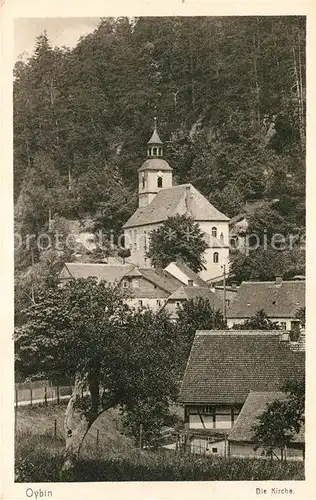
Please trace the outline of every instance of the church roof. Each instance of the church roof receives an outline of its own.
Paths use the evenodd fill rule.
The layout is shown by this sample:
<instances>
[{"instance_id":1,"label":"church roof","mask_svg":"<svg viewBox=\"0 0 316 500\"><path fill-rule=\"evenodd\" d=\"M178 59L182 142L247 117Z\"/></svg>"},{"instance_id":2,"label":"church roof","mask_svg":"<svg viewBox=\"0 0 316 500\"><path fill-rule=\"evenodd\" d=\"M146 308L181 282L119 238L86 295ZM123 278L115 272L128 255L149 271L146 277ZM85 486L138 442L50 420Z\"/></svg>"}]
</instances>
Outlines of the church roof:
<instances>
[{"instance_id":1,"label":"church roof","mask_svg":"<svg viewBox=\"0 0 316 500\"><path fill-rule=\"evenodd\" d=\"M168 163L164 160L160 158L151 158L146 160L138 170L139 171L151 170L164 171L171 171L173 170Z\"/></svg>"},{"instance_id":2,"label":"church roof","mask_svg":"<svg viewBox=\"0 0 316 500\"><path fill-rule=\"evenodd\" d=\"M151 137L149 141L148 140L148 144L163 144L160 138L156 129L157 128L155 128Z\"/></svg>"},{"instance_id":3,"label":"church roof","mask_svg":"<svg viewBox=\"0 0 316 500\"><path fill-rule=\"evenodd\" d=\"M190 184L184 184L160 190L151 203L145 207L139 207L126 223L123 227L126 228L164 222L169 217L187 214L192 216L195 221L229 221L229 218L222 213L213 206L195 187Z\"/></svg>"}]
</instances>

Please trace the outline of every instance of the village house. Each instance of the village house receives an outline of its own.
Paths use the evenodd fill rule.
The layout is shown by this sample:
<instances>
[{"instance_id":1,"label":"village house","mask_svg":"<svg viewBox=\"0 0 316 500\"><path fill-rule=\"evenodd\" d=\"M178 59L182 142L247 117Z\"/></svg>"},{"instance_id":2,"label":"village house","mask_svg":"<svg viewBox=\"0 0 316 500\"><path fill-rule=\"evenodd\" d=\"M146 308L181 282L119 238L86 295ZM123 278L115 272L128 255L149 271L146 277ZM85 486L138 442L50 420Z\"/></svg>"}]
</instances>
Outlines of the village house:
<instances>
[{"instance_id":1,"label":"village house","mask_svg":"<svg viewBox=\"0 0 316 500\"><path fill-rule=\"evenodd\" d=\"M181 437L182 446L195 453L222 455L226 456L233 453L249 455L249 446L245 448L238 447L238 439L234 439L233 429L238 420L245 403L251 391L263 393L270 392L279 392L288 378L296 377L301 378L305 376L305 353L303 349L293 348L288 335L283 334L279 331L235 331L229 330L221 331L214 330L210 331L197 331L193 343L184 376L178 401L184 405L185 431ZM244 422L242 416L240 426Z\"/></svg>"},{"instance_id":2,"label":"village house","mask_svg":"<svg viewBox=\"0 0 316 500\"><path fill-rule=\"evenodd\" d=\"M129 263L121 264L118 262L114 261L114 263L87 263L77 262L65 263L59 275L59 282L62 284L72 279L87 278L92 277L105 281L108 285L113 286L118 285L126 273L135 267L133 264Z\"/></svg>"},{"instance_id":3,"label":"village house","mask_svg":"<svg viewBox=\"0 0 316 500\"><path fill-rule=\"evenodd\" d=\"M247 456L252 458L261 457L266 455L262 447L254 451L253 442L253 432L252 427L258 423L258 418L265 410L268 404L276 400L283 401L286 399L286 394L279 392L258 392L250 391L231 432L228 436L228 447L231 456L239 457L243 457ZM304 459L305 453L305 426L302 425L299 433L295 434L290 443L284 451L284 459L288 460L295 459ZM272 455L281 460L281 450L275 449Z\"/></svg>"},{"instance_id":4,"label":"village house","mask_svg":"<svg viewBox=\"0 0 316 500\"><path fill-rule=\"evenodd\" d=\"M223 300L219 297L217 295L215 291L205 287L192 286L182 286L172 293L166 301L165 308L168 313L169 313L172 320L176 320L178 317L178 312L182 305L186 302L190 300L196 301L200 298L209 301L213 310L216 311L223 311Z\"/></svg>"},{"instance_id":5,"label":"village house","mask_svg":"<svg viewBox=\"0 0 316 500\"><path fill-rule=\"evenodd\" d=\"M262 308L270 320L277 323L282 329L289 330L295 329L297 323L296 314L299 309L305 307L305 281L297 280L285 281L280 277L276 277L275 281L271 282L255 282L257 281L242 282L238 289L235 300L233 300L227 310L227 327L232 329L235 324L239 324L252 317Z\"/></svg>"},{"instance_id":6,"label":"village house","mask_svg":"<svg viewBox=\"0 0 316 500\"><path fill-rule=\"evenodd\" d=\"M66 263L63 268L59 276L60 283L63 284L72 279L86 278L93 277L104 281L110 286L121 286L127 293L126 303L131 307L137 309L147 307L154 311L161 309L165 304L169 296L181 286L182 282L180 281L165 270L158 271L151 268L141 269L129 263L121 264L113 258L110 264L102 263Z\"/></svg>"},{"instance_id":7,"label":"village house","mask_svg":"<svg viewBox=\"0 0 316 500\"><path fill-rule=\"evenodd\" d=\"M198 223L205 236L208 246L204 254L205 262L205 269L199 273L203 280L211 279L222 274L222 265L229 266L229 218L218 210L191 184L173 185L173 170L163 158L163 144L158 134L155 123L155 128L151 138L148 143L147 154L147 159L138 170L139 196L139 206L136 211L124 225L124 231L125 247L130 249L131 255L129 260L141 268L152 266L147 256L149 245L150 232L157 228L169 217L177 215L189 215Z\"/></svg>"},{"instance_id":8,"label":"village house","mask_svg":"<svg viewBox=\"0 0 316 500\"><path fill-rule=\"evenodd\" d=\"M172 262L164 268L165 270L179 280L182 284L190 286L208 288L209 286L207 282L205 281L186 264L181 258L177 258L176 262Z\"/></svg>"},{"instance_id":9,"label":"village house","mask_svg":"<svg viewBox=\"0 0 316 500\"><path fill-rule=\"evenodd\" d=\"M135 267L124 275L121 281L121 286L128 291L130 296L127 300L128 305L134 309L138 309L146 307L154 311L158 311L164 306L167 301L169 296L182 284L179 281L165 270L157 271L150 268L141 269Z\"/></svg>"}]
</instances>

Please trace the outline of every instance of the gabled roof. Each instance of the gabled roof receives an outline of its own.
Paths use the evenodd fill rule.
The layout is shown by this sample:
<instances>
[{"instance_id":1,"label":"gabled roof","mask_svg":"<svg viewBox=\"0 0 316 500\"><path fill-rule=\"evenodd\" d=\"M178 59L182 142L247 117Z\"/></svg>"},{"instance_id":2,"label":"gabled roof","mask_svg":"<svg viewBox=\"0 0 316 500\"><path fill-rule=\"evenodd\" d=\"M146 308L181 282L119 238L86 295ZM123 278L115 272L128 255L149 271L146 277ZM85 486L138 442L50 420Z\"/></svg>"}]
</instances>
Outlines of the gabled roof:
<instances>
[{"instance_id":1,"label":"gabled roof","mask_svg":"<svg viewBox=\"0 0 316 500\"><path fill-rule=\"evenodd\" d=\"M194 339L181 388L179 399L182 403L225 404L243 404L250 391L279 391L288 377L304 377L305 369L305 352L292 352L288 342L281 341L279 331L214 331L197 331Z\"/></svg>"},{"instance_id":2,"label":"gabled roof","mask_svg":"<svg viewBox=\"0 0 316 500\"><path fill-rule=\"evenodd\" d=\"M228 436L228 440L233 441L252 442L253 436L253 432L252 427L258 423L258 418L265 410L268 404L269 404L276 400L284 401L288 397L282 392L255 392L251 391L248 396L234 425L232 430ZM305 430L303 425L298 434L293 436L293 442L305 443Z\"/></svg>"},{"instance_id":3,"label":"gabled roof","mask_svg":"<svg viewBox=\"0 0 316 500\"><path fill-rule=\"evenodd\" d=\"M208 284L196 273L181 259L180 258L175 261L176 262L172 262L169 264L174 264L181 271L186 275L189 280L193 280L194 283L198 286L208 288Z\"/></svg>"},{"instance_id":4,"label":"gabled roof","mask_svg":"<svg viewBox=\"0 0 316 500\"><path fill-rule=\"evenodd\" d=\"M143 277L147 279L153 283L157 286L165 290L170 293L174 292L178 288L181 283L169 273L163 270L159 271L149 268L141 269L140 271Z\"/></svg>"},{"instance_id":5,"label":"gabled roof","mask_svg":"<svg viewBox=\"0 0 316 500\"><path fill-rule=\"evenodd\" d=\"M269 318L294 318L296 311L300 308L305 307L305 281L283 281L279 286L274 282L242 282L238 290L236 297L227 311L227 318L249 318L256 314L257 311L263 309Z\"/></svg>"},{"instance_id":6,"label":"gabled roof","mask_svg":"<svg viewBox=\"0 0 316 500\"><path fill-rule=\"evenodd\" d=\"M139 207L126 223L123 227L126 228L158 223L165 221L170 216L189 214L197 221L229 221L229 218L224 215L211 204L195 187L190 184L184 184L170 188L163 189L158 192L151 203L145 207ZM189 202L190 207L188 211L188 192L190 197Z\"/></svg>"},{"instance_id":7,"label":"gabled roof","mask_svg":"<svg viewBox=\"0 0 316 500\"><path fill-rule=\"evenodd\" d=\"M120 281L124 275L135 266L132 264L113 265L98 263L79 263L66 263L65 264L59 276L60 279L68 279L75 278L73 279L95 277L101 280L104 280L110 283L115 283Z\"/></svg>"},{"instance_id":8,"label":"gabled roof","mask_svg":"<svg viewBox=\"0 0 316 500\"><path fill-rule=\"evenodd\" d=\"M155 285L159 288L169 293L173 293L181 284L179 280L166 271L164 270L157 270L149 268L138 268L134 267L136 268L130 270L124 277L142 277L146 279Z\"/></svg>"},{"instance_id":9,"label":"gabled roof","mask_svg":"<svg viewBox=\"0 0 316 500\"><path fill-rule=\"evenodd\" d=\"M199 298L205 299L209 300L211 304L215 310L222 310L222 301L211 289L203 287L191 286L181 286L169 297L168 301L173 300L195 300Z\"/></svg>"}]
</instances>

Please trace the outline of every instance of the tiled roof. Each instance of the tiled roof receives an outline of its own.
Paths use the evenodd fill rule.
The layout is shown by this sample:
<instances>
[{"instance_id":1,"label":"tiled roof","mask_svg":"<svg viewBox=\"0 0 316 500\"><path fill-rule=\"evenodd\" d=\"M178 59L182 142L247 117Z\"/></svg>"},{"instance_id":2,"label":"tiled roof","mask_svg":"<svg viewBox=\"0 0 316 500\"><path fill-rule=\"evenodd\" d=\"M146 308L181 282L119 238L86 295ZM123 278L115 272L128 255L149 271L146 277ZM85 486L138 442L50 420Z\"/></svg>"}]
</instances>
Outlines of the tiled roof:
<instances>
[{"instance_id":1,"label":"tiled roof","mask_svg":"<svg viewBox=\"0 0 316 500\"><path fill-rule=\"evenodd\" d=\"M249 318L256 314L258 310L263 309L269 318L286 317L294 317L297 310L302 307L305 307L305 281L283 281L281 285L276 285L275 282L242 282L238 290L236 298L227 311L227 318Z\"/></svg>"},{"instance_id":2,"label":"tiled roof","mask_svg":"<svg viewBox=\"0 0 316 500\"><path fill-rule=\"evenodd\" d=\"M155 285L163 290L167 291L169 294L174 292L181 285L180 281L165 270L157 270L150 268L140 268L134 267L136 268L130 270L125 276L128 277L142 277L146 279Z\"/></svg>"},{"instance_id":3,"label":"tiled roof","mask_svg":"<svg viewBox=\"0 0 316 500\"><path fill-rule=\"evenodd\" d=\"M151 170L164 171L171 171L173 170L168 163L164 160L160 158L148 158L142 165L138 170L139 171Z\"/></svg>"},{"instance_id":4,"label":"tiled roof","mask_svg":"<svg viewBox=\"0 0 316 500\"><path fill-rule=\"evenodd\" d=\"M168 301L173 300L195 300L199 298L205 299L209 300L215 310L222 310L222 301L211 289L203 287L191 286L181 286L169 297Z\"/></svg>"},{"instance_id":5,"label":"tiled roof","mask_svg":"<svg viewBox=\"0 0 316 500\"><path fill-rule=\"evenodd\" d=\"M177 259L176 262L170 263L176 265L180 271L181 271L187 276L189 280L193 280L194 283L198 286L208 288L208 284L196 273L181 259Z\"/></svg>"},{"instance_id":6,"label":"tiled roof","mask_svg":"<svg viewBox=\"0 0 316 500\"><path fill-rule=\"evenodd\" d=\"M126 223L123 227L126 228L157 223L165 221L169 217L174 216L178 214L183 215L188 213L187 198L189 190L190 203L189 214L197 221L229 221L229 218L216 209L205 197L190 184L184 184L175 187L160 190L150 204L145 207L139 207Z\"/></svg>"},{"instance_id":7,"label":"tiled roof","mask_svg":"<svg viewBox=\"0 0 316 500\"><path fill-rule=\"evenodd\" d=\"M179 286L180 282L175 278L168 273L163 271L159 272L153 269L147 268L145 269L140 269L142 276L147 279L153 283L157 286L171 293L176 290Z\"/></svg>"},{"instance_id":8,"label":"tiled roof","mask_svg":"<svg viewBox=\"0 0 316 500\"><path fill-rule=\"evenodd\" d=\"M280 333L276 331L215 331L197 331L193 343L184 376L179 398L180 402L187 403L200 403L209 404L216 403L239 404L244 403L250 391L279 391L287 378L297 375L303 377L305 372L305 356L303 352L293 352L290 348L288 343L280 340Z\"/></svg>"},{"instance_id":9,"label":"tiled roof","mask_svg":"<svg viewBox=\"0 0 316 500\"><path fill-rule=\"evenodd\" d=\"M259 417L263 412L268 404L276 400L284 401L286 399L286 395L281 392L255 392L251 391L248 396L235 423L233 428L228 437L228 440L233 441L240 441L251 442L253 438L253 433L252 426L258 423L257 417ZM297 435L293 436L293 442L305 443L305 430L303 425Z\"/></svg>"},{"instance_id":10,"label":"tiled roof","mask_svg":"<svg viewBox=\"0 0 316 500\"><path fill-rule=\"evenodd\" d=\"M64 267L61 272L59 276L60 279L64 279L75 278L75 279L82 278L95 277L101 280L104 280L110 283L118 282L122 279L124 275L134 267L133 264L112 265L99 263L65 263Z\"/></svg>"}]
</instances>

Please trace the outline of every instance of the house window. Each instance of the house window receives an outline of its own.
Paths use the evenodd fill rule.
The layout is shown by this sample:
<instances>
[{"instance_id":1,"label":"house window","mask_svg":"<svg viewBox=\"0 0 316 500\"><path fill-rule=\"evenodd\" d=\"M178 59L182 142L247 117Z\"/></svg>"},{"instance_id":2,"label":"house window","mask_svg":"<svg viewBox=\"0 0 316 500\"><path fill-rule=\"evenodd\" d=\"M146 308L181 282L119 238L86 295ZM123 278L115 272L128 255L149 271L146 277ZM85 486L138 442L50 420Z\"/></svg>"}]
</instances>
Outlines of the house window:
<instances>
[{"instance_id":1,"label":"house window","mask_svg":"<svg viewBox=\"0 0 316 500\"><path fill-rule=\"evenodd\" d=\"M140 308L141 307L143 306L143 301L142 300L138 300L138 304Z\"/></svg>"},{"instance_id":2,"label":"house window","mask_svg":"<svg viewBox=\"0 0 316 500\"><path fill-rule=\"evenodd\" d=\"M218 452L218 448L216 447L212 447L212 453L217 453Z\"/></svg>"},{"instance_id":3,"label":"house window","mask_svg":"<svg viewBox=\"0 0 316 500\"><path fill-rule=\"evenodd\" d=\"M162 188L163 186L163 180L161 176L160 175L157 179L157 186L158 188Z\"/></svg>"},{"instance_id":4,"label":"house window","mask_svg":"<svg viewBox=\"0 0 316 500\"><path fill-rule=\"evenodd\" d=\"M178 307L180 307L180 303L178 300L176 303L176 307L180 308Z\"/></svg>"},{"instance_id":5,"label":"house window","mask_svg":"<svg viewBox=\"0 0 316 500\"><path fill-rule=\"evenodd\" d=\"M158 299L156 302L157 303L157 307L160 307L161 305L161 300Z\"/></svg>"},{"instance_id":6,"label":"house window","mask_svg":"<svg viewBox=\"0 0 316 500\"><path fill-rule=\"evenodd\" d=\"M218 263L219 261L219 254L218 252L214 252L213 257L213 261L214 263Z\"/></svg>"},{"instance_id":7,"label":"house window","mask_svg":"<svg viewBox=\"0 0 316 500\"><path fill-rule=\"evenodd\" d=\"M286 330L286 322L282 321L279 322L280 329L285 330Z\"/></svg>"},{"instance_id":8,"label":"house window","mask_svg":"<svg viewBox=\"0 0 316 500\"><path fill-rule=\"evenodd\" d=\"M126 281L123 281L123 286L124 288L128 288L129 284L128 281L124 280Z\"/></svg>"},{"instance_id":9,"label":"house window","mask_svg":"<svg viewBox=\"0 0 316 500\"><path fill-rule=\"evenodd\" d=\"M212 236L215 237L217 237L217 229L214 225L214 227L212 227L212 231L210 232L212 232Z\"/></svg>"}]
</instances>

